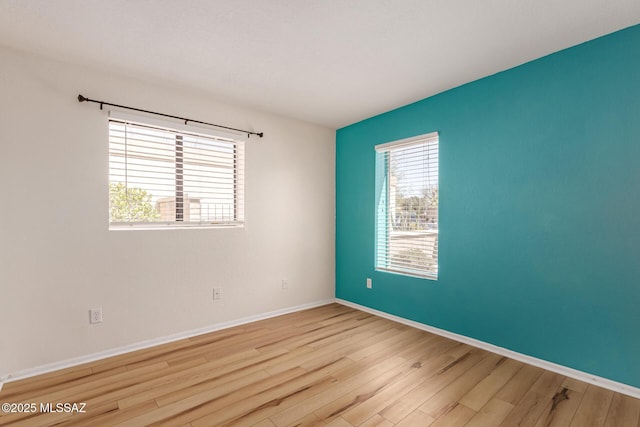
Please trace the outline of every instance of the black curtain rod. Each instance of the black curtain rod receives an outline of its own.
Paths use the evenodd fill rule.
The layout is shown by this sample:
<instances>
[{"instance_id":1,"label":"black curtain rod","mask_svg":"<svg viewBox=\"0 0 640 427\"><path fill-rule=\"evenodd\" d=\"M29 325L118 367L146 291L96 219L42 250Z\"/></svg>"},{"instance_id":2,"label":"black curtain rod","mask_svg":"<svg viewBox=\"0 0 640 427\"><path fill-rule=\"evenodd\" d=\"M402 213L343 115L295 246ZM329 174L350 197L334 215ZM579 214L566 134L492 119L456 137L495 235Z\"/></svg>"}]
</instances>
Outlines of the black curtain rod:
<instances>
[{"instance_id":1,"label":"black curtain rod","mask_svg":"<svg viewBox=\"0 0 640 427\"><path fill-rule=\"evenodd\" d=\"M104 105L116 107L140 112L147 113L170 118L176 119L184 121L185 125L189 122L211 126L220 128L230 130L246 133L248 136L252 135L256 135L261 138L263 137L263 132L256 132L239 129L234 128L210 123L186 118L182 117L159 113L142 109L131 107L90 99L79 94L77 98L79 102L91 102L99 104L102 111Z\"/></svg>"}]
</instances>

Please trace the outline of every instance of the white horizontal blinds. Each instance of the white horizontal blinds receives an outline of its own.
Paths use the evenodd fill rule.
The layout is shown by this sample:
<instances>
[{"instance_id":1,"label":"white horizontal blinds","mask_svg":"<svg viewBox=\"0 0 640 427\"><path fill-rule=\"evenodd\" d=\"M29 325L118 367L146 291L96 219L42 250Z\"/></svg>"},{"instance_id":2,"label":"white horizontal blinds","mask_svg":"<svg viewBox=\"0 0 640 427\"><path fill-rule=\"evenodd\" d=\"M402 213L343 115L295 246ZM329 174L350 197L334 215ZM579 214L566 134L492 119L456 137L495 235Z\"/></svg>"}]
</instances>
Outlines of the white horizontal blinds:
<instances>
[{"instance_id":1,"label":"white horizontal blinds","mask_svg":"<svg viewBox=\"0 0 640 427\"><path fill-rule=\"evenodd\" d=\"M380 195L377 212L376 231L376 265L377 269L424 277L437 278L438 270L438 135L434 133L416 138L376 146L379 178L383 184L379 186Z\"/></svg>"},{"instance_id":2,"label":"white horizontal blinds","mask_svg":"<svg viewBox=\"0 0 640 427\"><path fill-rule=\"evenodd\" d=\"M192 133L116 119L109 119L110 222L112 226L155 226L164 224L175 226L240 225L244 218L244 143L230 139Z\"/></svg>"}]
</instances>

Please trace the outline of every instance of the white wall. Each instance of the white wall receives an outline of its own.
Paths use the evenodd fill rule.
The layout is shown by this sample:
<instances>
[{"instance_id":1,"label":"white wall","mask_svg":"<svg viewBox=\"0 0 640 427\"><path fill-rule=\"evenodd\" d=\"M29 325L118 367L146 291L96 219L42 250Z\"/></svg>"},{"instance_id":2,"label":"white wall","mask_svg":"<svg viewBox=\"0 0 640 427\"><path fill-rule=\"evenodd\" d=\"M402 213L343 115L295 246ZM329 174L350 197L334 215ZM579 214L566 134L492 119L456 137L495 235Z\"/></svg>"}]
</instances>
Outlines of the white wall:
<instances>
[{"instance_id":1,"label":"white wall","mask_svg":"<svg viewBox=\"0 0 640 427\"><path fill-rule=\"evenodd\" d=\"M196 92L112 75L0 48L0 300L0 377L28 369L239 318L331 298L334 294L334 130L222 103ZM242 229L137 231L108 231L108 193L107 116L95 104L77 103L78 92L92 98L264 132L264 139L251 138L246 147L246 226ZM97 325L88 324L88 308L103 307L104 323ZM212 301L212 287L223 287L223 300ZM289 280L289 290L281 290L280 280Z\"/></svg>"}]
</instances>

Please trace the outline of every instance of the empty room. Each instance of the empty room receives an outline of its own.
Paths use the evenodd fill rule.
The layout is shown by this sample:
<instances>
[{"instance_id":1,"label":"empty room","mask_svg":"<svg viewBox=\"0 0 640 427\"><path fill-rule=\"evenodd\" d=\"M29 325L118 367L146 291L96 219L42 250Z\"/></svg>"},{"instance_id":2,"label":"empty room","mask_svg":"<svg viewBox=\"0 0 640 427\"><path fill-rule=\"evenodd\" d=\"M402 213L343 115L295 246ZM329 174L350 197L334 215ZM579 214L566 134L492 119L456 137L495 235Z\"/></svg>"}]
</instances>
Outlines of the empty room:
<instances>
[{"instance_id":1,"label":"empty room","mask_svg":"<svg viewBox=\"0 0 640 427\"><path fill-rule=\"evenodd\" d=\"M529 1L337 0L0 0L0 179L5 183L0 211L0 426L293 426L640 427L640 2L636 0Z\"/></svg>"}]
</instances>

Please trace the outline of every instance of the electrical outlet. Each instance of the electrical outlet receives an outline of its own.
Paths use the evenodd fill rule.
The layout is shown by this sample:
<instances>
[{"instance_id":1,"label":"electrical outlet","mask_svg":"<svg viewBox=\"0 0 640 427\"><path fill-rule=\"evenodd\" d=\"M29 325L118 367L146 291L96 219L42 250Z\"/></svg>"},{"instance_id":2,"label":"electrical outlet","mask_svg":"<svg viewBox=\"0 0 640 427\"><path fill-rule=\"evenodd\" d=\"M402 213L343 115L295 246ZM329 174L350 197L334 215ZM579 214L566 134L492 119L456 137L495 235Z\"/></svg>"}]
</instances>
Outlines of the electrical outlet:
<instances>
[{"instance_id":1,"label":"electrical outlet","mask_svg":"<svg viewBox=\"0 0 640 427\"><path fill-rule=\"evenodd\" d=\"M222 288L218 287L214 287L213 290L213 299L216 300L220 300L222 296Z\"/></svg>"},{"instance_id":2,"label":"electrical outlet","mask_svg":"<svg viewBox=\"0 0 640 427\"><path fill-rule=\"evenodd\" d=\"M282 279L281 284L283 290L288 289L288 280L286 279Z\"/></svg>"},{"instance_id":3,"label":"electrical outlet","mask_svg":"<svg viewBox=\"0 0 640 427\"><path fill-rule=\"evenodd\" d=\"M90 318L90 324L94 324L101 323L103 320L102 308L95 308L89 310Z\"/></svg>"},{"instance_id":4,"label":"electrical outlet","mask_svg":"<svg viewBox=\"0 0 640 427\"><path fill-rule=\"evenodd\" d=\"M372 280L371 278L367 278L366 281L366 287L370 289L372 288Z\"/></svg>"}]
</instances>

